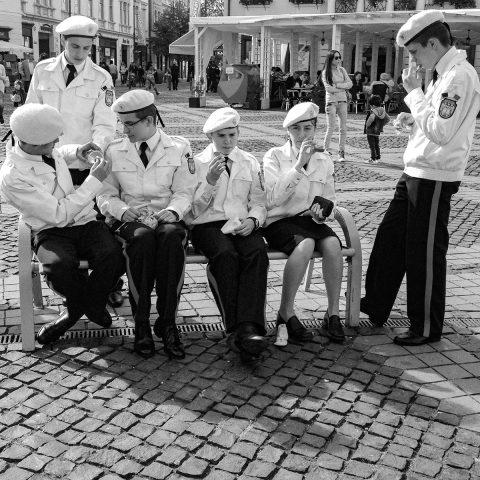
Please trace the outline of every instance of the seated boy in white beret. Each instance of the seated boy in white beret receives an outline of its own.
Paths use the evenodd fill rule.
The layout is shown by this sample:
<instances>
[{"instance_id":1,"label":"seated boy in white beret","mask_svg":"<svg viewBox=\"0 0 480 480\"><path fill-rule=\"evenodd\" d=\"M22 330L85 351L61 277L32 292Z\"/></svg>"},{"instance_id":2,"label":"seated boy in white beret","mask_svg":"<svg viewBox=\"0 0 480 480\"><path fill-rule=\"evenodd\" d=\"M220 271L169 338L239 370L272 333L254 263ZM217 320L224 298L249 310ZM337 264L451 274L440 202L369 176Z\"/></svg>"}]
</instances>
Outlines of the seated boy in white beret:
<instances>
[{"instance_id":1,"label":"seated boy in white beret","mask_svg":"<svg viewBox=\"0 0 480 480\"><path fill-rule=\"evenodd\" d=\"M171 358L184 359L185 353L175 322L179 298L184 279L185 248L187 243L187 230L182 218L190 210L193 193L197 184L194 162L189 142L184 137L170 136L157 129L158 112L154 104L154 94L143 90L131 90L118 98L111 108L117 113L127 138L118 138L107 147L106 158L112 162L112 172L97 199L97 203L108 224L121 241L127 262L127 274L129 282L129 296L135 323L134 351L145 357L153 356L155 349L150 324L151 294L155 285L157 299L156 306L158 317L154 326L154 333L163 340L165 353Z\"/></svg>"},{"instance_id":2,"label":"seated boy in white beret","mask_svg":"<svg viewBox=\"0 0 480 480\"><path fill-rule=\"evenodd\" d=\"M97 221L93 202L111 168L109 163L102 159L95 162L85 182L75 191L64 157L75 157L78 147L66 145L57 150L53 147L63 131L63 119L56 109L48 105L28 104L18 108L11 116L10 123L14 136L12 143L7 150L6 159L0 171L0 190L6 201L19 210L22 218L32 229L34 250L43 267L46 278L52 288L67 299L67 308L55 321L41 327L36 338L40 344L51 343L59 338L85 314L90 320L103 327L109 327L113 321L105 307L110 290L124 271L124 263L120 247L103 222ZM87 277L79 268L79 258L88 260L91 271ZM79 147L84 155L90 145Z\"/></svg>"},{"instance_id":3,"label":"seated boy in white beret","mask_svg":"<svg viewBox=\"0 0 480 480\"><path fill-rule=\"evenodd\" d=\"M231 345L240 352L242 362L255 361L267 345L265 334L265 302L267 282L268 260L264 241L258 230L265 220L266 216L264 183L259 163L254 156L238 148L239 126L239 115L234 109L227 107L214 111L205 123L203 130L212 143L195 158L199 184L195 192L192 210L186 220L192 227L192 244L209 258L207 272L210 285L225 325L227 333L231 333Z\"/></svg>"}]
</instances>

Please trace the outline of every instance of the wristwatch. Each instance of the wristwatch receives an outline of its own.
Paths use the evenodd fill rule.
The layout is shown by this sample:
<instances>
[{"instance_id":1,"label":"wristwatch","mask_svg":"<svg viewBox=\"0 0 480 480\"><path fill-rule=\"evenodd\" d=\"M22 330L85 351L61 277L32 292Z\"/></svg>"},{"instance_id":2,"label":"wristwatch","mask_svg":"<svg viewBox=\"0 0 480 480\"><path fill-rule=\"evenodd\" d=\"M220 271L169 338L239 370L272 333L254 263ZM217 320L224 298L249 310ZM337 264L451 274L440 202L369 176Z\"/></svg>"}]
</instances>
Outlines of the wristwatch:
<instances>
[{"instance_id":1,"label":"wristwatch","mask_svg":"<svg viewBox=\"0 0 480 480\"><path fill-rule=\"evenodd\" d=\"M254 222L254 230L256 230L260 227L258 219L254 217L251 216L246 218L253 220Z\"/></svg>"}]
</instances>

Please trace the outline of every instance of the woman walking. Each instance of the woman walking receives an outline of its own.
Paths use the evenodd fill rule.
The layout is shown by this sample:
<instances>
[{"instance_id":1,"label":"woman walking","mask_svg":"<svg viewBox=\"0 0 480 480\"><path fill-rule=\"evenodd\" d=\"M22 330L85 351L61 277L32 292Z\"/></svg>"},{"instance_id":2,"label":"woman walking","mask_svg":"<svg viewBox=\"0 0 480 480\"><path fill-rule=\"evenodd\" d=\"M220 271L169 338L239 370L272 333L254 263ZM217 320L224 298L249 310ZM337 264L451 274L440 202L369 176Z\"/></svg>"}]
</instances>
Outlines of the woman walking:
<instances>
[{"instance_id":1,"label":"woman walking","mask_svg":"<svg viewBox=\"0 0 480 480\"><path fill-rule=\"evenodd\" d=\"M324 147L327 152L331 154L330 149L330 145L337 116L339 123L339 154L338 161L345 161L346 130L348 101L347 103L347 92L353 85L346 70L341 65L341 54L336 50L331 50L327 55L324 68L322 72L322 78L326 91L326 106L325 111L327 115L327 130L324 141Z\"/></svg>"}]
</instances>

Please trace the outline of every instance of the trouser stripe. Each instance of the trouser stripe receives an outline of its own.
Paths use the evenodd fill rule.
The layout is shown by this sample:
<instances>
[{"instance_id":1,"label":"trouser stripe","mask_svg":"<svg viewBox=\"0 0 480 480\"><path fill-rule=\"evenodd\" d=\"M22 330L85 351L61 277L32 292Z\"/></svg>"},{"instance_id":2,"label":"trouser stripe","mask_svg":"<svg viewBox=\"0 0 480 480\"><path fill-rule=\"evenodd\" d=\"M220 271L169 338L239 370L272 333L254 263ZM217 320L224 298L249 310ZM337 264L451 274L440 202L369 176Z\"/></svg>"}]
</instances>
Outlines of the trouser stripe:
<instances>
[{"instance_id":1,"label":"trouser stripe","mask_svg":"<svg viewBox=\"0 0 480 480\"><path fill-rule=\"evenodd\" d=\"M127 241L120 236L115 234L116 239L121 243L122 247L122 253L126 260L126 271L128 280L128 284L129 290L137 306L139 302L139 295L133 280L133 277L131 273L130 264L130 259L127 252Z\"/></svg>"},{"instance_id":2,"label":"trouser stripe","mask_svg":"<svg viewBox=\"0 0 480 480\"><path fill-rule=\"evenodd\" d=\"M434 244L439 202L442 186L442 182L438 181L435 184L434 192L432 198L428 230L426 257L426 274L425 295L424 312L425 316L424 323L424 329L423 336L428 337L430 336L431 324L431 304L433 284L433 278L434 274L433 269Z\"/></svg>"}]
</instances>

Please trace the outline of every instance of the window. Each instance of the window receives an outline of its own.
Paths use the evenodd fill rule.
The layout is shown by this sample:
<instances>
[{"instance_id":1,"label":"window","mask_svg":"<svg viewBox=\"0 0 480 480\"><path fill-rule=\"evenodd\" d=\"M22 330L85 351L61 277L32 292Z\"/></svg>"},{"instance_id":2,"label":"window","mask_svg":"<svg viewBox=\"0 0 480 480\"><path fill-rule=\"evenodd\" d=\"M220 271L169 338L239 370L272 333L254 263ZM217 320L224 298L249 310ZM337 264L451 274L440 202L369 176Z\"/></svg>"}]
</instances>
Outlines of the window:
<instances>
[{"instance_id":1,"label":"window","mask_svg":"<svg viewBox=\"0 0 480 480\"><path fill-rule=\"evenodd\" d=\"M113 8L113 0L110 0L109 9L109 19L112 23L114 21Z\"/></svg>"},{"instance_id":2,"label":"window","mask_svg":"<svg viewBox=\"0 0 480 480\"><path fill-rule=\"evenodd\" d=\"M87 0L87 15L88 17L92 17L93 15L93 8L92 1L94 0Z\"/></svg>"},{"instance_id":3,"label":"window","mask_svg":"<svg viewBox=\"0 0 480 480\"><path fill-rule=\"evenodd\" d=\"M104 0L99 0L99 18L103 20L104 18Z\"/></svg>"},{"instance_id":4,"label":"window","mask_svg":"<svg viewBox=\"0 0 480 480\"><path fill-rule=\"evenodd\" d=\"M62 8L61 6L63 12L69 11L69 4L68 0L62 0Z\"/></svg>"},{"instance_id":5,"label":"window","mask_svg":"<svg viewBox=\"0 0 480 480\"><path fill-rule=\"evenodd\" d=\"M74 7L74 12L77 14L81 14L81 0L75 0Z\"/></svg>"}]
</instances>

